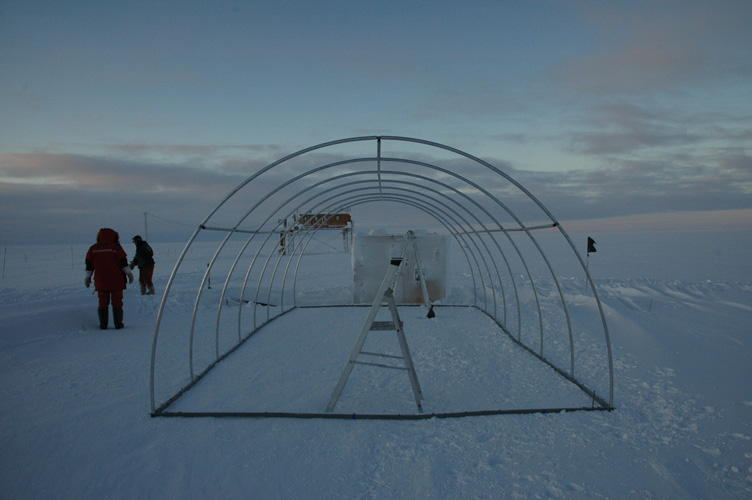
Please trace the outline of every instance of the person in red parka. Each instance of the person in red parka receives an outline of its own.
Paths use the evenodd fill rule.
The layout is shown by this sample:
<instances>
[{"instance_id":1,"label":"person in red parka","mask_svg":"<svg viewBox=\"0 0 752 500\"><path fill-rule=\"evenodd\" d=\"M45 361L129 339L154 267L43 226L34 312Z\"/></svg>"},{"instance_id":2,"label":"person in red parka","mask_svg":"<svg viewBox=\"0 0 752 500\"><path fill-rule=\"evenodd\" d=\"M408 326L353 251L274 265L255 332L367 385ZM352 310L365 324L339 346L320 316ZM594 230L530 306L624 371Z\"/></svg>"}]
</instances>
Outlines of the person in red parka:
<instances>
[{"instance_id":1,"label":"person in red parka","mask_svg":"<svg viewBox=\"0 0 752 500\"><path fill-rule=\"evenodd\" d=\"M116 329L123 328L123 291L126 287L126 277L129 283L133 283L134 279L133 273L129 267L126 253L119 242L119 234L111 228L100 228L97 237L97 243L90 247L85 257L86 273L84 284L88 288L93 278L99 301L98 310L100 329L106 329L109 321L108 314L110 301L112 304L114 325Z\"/></svg>"}]
</instances>

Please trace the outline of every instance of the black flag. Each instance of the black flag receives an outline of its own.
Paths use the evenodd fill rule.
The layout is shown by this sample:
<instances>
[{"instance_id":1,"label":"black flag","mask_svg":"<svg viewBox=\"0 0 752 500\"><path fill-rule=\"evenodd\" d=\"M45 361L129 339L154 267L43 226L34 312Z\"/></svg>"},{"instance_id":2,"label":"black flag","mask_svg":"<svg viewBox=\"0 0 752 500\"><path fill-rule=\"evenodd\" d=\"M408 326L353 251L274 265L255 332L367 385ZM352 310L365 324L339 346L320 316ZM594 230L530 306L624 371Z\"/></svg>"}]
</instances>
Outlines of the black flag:
<instances>
[{"instance_id":1,"label":"black flag","mask_svg":"<svg viewBox=\"0 0 752 500\"><path fill-rule=\"evenodd\" d=\"M595 253L597 251L595 247L596 242L590 237L588 237L587 242L587 254L591 253Z\"/></svg>"}]
</instances>

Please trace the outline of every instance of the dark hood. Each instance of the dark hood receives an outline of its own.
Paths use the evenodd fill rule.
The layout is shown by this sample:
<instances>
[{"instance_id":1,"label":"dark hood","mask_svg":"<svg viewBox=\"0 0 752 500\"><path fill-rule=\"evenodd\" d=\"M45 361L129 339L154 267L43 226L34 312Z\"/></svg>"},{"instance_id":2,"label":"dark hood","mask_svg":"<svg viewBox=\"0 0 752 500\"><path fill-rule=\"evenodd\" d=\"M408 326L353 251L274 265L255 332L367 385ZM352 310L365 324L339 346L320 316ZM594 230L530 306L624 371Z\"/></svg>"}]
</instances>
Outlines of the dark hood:
<instances>
[{"instance_id":1,"label":"dark hood","mask_svg":"<svg viewBox=\"0 0 752 500\"><path fill-rule=\"evenodd\" d=\"M100 244L111 244L119 242L119 236L117 232L110 228L100 228L97 238L97 242Z\"/></svg>"}]
</instances>

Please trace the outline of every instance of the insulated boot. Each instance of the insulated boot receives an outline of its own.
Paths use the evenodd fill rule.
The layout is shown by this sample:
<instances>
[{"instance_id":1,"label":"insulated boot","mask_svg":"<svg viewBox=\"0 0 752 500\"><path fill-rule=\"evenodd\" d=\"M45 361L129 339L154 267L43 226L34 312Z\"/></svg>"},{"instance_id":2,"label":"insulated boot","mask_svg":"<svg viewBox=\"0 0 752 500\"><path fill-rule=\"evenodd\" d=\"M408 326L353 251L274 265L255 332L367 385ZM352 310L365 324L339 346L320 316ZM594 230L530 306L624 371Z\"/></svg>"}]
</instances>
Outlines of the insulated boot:
<instances>
[{"instance_id":1,"label":"insulated boot","mask_svg":"<svg viewBox=\"0 0 752 500\"><path fill-rule=\"evenodd\" d=\"M109 316L108 313L108 308L104 308L102 309L98 309L99 325L100 329L104 330L107 329Z\"/></svg>"},{"instance_id":2,"label":"insulated boot","mask_svg":"<svg viewBox=\"0 0 752 500\"><path fill-rule=\"evenodd\" d=\"M146 293L146 286L144 284L140 284L140 291L141 295L145 295Z\"/></svg>"},{"instance_id":3,"label":"insulated boot","mask_svg":"<svg viewBox=\"0 0 752 500\"><path fill-rule=\"evenodd\" d=\"M123 309L121 308L113 308L113 314L114 324L116 329L121 329L124 327L123 320Z\"/></svg>"},{"instance_id":4,"label":"insulated boot","mask_svg":"<svg viewBox=\"0 0 752 500\"><path fill-rule=\"evenodd\" d=\"M146 294L149 295L153 295L155 294L155 290L153 286L149 286Z\"/></svg>"}]
</instances>

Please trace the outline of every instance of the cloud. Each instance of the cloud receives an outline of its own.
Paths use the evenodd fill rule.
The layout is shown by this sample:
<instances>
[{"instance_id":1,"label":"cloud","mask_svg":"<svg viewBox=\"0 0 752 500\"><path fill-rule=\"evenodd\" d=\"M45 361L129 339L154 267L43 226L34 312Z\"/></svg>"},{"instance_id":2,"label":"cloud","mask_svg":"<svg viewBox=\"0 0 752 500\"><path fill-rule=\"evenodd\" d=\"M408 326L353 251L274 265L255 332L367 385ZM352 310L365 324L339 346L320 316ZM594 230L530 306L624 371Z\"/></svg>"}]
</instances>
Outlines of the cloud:
<instances>
[{"instance_id":1,"label":"cloud","mask_svg":"<svg viewBox=\"0 0 752 500\"><path fill-rule=\"evenodd\" d=\"M706 120L701 116L676 108L666 109L658 104L644 105L626 102L613 102L594 106L586 110L588 114L582 120L582 125L586 130L567 132L566 136L572 150L580 154L609 156L630 153L635 153L648 148L673 148L677 146L696 145L701 142L715 138L717 134L705 128ZM717 124L721 118L716 116L712 124ZM725 120L733 118L726 115Z\"/></svg>"},{"instance_id":2,"label":"cloud","mask_svg":"<svg viewBox=\"0 0 752 500\"><path fill-rule=\"evenodd\" d=\"M0 225L3 229L1 243L9 244L89 241L99 227L111 226L125 234L143 232L144 213L151 214L149 226L158 241L184 241L203 219L242 182L270 163L273 148L240 148L231 155L230 148L168 146L118 149L132 154L135 158L118 158L83 154L21 153L0 155ZM586 219L681 211L735 210L752 208L752 157L744 147L707 149L701 155L667 151L659 155L617 155L624 147L610 147L611 157L603 167L572 169L564 172L521 170L504 160L488 160L528 189L560 220ZM291 179L302 167L309 168L352 157L347 150L332 153L322 150L288 162L262 175L243 194L229 201L217 223L230 225L274 187ZM473 178L469 169L478 167L465 160L429 157L429 152L418 150L408 157L436 163ZM619 126L637 129L640 122L657 119L637 108L623 107L608 110L619 116ZM519 199L520 194L499 176L483 177L483 186L509 202ZM155 151L167 158L173 150L179 159L184 153L201 160L194 163L148 161ZM275 203L306 186L303 181L276 199ZM384 161L382 169L413 168ZM595 144L581 150L595 154ZM328 171L315 179L333 175L334 171ZM524 137L515 135L514 140L525 141ZM436 174L435 178L447 180L446 176Z\"/></svg>"},{"instance_id":3,"label":"cloud","mask_svg":"<svg viewBox=\"0 0 752 500\"><path fill-rule=\"evenodd\" d=\"M128 190L136 188L140 191L153 192L194 190L196 185L205 185L205 181L210 178L215 182L218 176L214 171L180 165L167 165L76 154L20 153L0 155L1 162L0 179L7 183L18 184L43 184L47 186L85 190L94 190L106 192Z\"/></svg>"},{"instance_id":4,"label":"cloud","mask_svg":"<svg viewBox=\"0 0 752 500\"><path fill-rule=\"evenodd\" d=\"M650 189L655 186L655 172L671 171L680 180L686 179L690 172L702 172L695 177L713 182L720 180L737 183L742 192L749 189L749 145L752 129L749 125L751 118L744 110L737 112L720 110L701 111L677 107L619 102L596 105L588 109L580 122L580 130L562 133L561 140L569 152L588 161L605 175L610 175L616 169L634 174L639 167L654 174L640 177L645 184L641 189Z\"/></svg>"},{"instance_id":5,"label":"cloud","mask_svg":"<svg viewBox=\"0 0 752 500\"><path fill-rule=\"evenodd\" d=\"M681 89L701 82L717 80L732 71L736 74L740 69L748 73L752 68L739 51L740 47L748 46L748 25L752 17L752 9L748 2L683 2L679 4L671 2L652 2L637 8L632 3L601 5L588 10L584 15L593 34L591 49L582 55L568 58L556 66L554 72L555 78L575 90L593 95L628 94L643 94L652 92Z\"/></svg>"},{"instance_id":6,"label":"cloud","mask_svg":"<svg viewBox=\"0 0 752 500\"><path fill-rule=\"evenodd\" d=\"M214 170L71 154L24 153L0 155L0 220L4 229L2 238L11 243L19 239L36 242L74 242L103 226L143 227L143 212L154 212L178 222L196 225L213 206L246 176ZM174 228L182 234L184 229Z\"/></svg>"},{"instance_id":7,"label":"cloud","mask_svg":"<svg viewBox=\"0 0 752 500\"><path fill-rule=\"evenodd\" d=\"M611 217L600 219L576 220L567 220L564 224L567 231L572 232L590 233L594 231L617 232L640 231L664 231L681 230L685 231L700 230L749 230L752 226L752 209L741 209L737 210L700 211L684 212L670 212Z\"/></svg>"},{"instance_id":8,"label":"cloud","mask_svg":"<svg viewBox=\"0 0 752 500\"><path fill-rule=\"evenodd\" d=\"M708 58L702 54L701 50L686 50L682 48L656 48L648 44L624 47L614 51L595 53L568 61L565 66L559 68L561 79L579 91L598 94L626 93L631 94L663 90L667 87L693 80L707 73Z\"/></svg>"},{"instance_id":9,"label":"cloud","mask_svg":"<svg viewBox=\"0 0 752 500\"><path fill-rule=\"evenodd\" d=\"M752 157L738 155L720 160L711 158L676 161L619 160L608 168L593 170L584 169L565 172L540 172L520 171L516 173L520 181L548 205L556 216L563 219L582 219L683 211L752 209Z\"/></svg>"},{"instance_id":10,"label":"cloud","mask_svg":"<svg viewBox=\"0 0 752 500\"><path fill-rule=\"evenodd\" d=\"M259 159L256 166L260 167L264 157L278 157L285 153L285 148L279 145L269 144L243 145L215 145L193 144L160 144L131 143L127 144L113 144L106 147L105 151L112 156L136 159L152 162L166 161L170 163L181 162L203 167L217 167L221 168L241 164L247 167L247 158L251 155Z\"/></svg>"}]
</instances>

